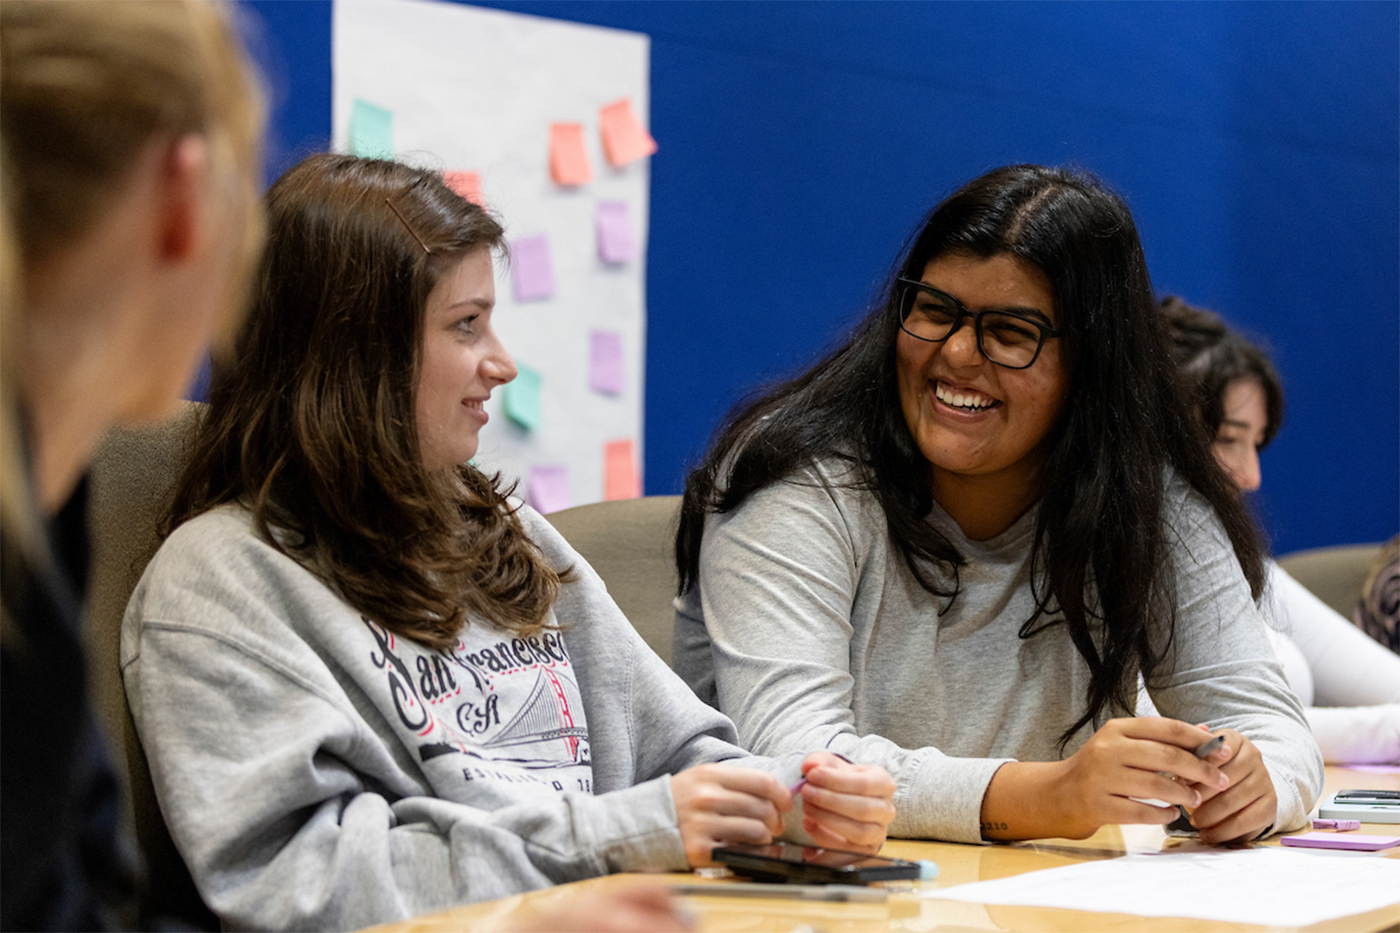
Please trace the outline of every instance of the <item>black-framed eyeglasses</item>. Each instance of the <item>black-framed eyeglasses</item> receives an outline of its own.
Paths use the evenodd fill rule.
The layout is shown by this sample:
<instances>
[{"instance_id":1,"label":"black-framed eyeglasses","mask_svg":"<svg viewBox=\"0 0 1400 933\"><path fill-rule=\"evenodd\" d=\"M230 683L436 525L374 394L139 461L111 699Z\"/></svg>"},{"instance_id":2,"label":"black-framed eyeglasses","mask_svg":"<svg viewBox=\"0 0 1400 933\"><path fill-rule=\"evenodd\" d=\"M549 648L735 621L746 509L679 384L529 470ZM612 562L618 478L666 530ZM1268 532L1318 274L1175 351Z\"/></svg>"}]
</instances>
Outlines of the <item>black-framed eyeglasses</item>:
<instances>
[{"instance_id":1,"label":"black-framed eyeglasses","mask_svg":"<svg viewBox=\"0 0 1400 933\"><path fill-rule=\"evenodd\" d=\"M994 310L971 312L956 298L925 283L905 278L898 278L900 328L915 339L937 343L945 341L959 328L964 318L971 318L979 351L992 363L1010 369L1025 369L1034 364L1046 340L1058 337L1060 332L1049 325L1012 311Z\"/></svg>"}]
</instances>

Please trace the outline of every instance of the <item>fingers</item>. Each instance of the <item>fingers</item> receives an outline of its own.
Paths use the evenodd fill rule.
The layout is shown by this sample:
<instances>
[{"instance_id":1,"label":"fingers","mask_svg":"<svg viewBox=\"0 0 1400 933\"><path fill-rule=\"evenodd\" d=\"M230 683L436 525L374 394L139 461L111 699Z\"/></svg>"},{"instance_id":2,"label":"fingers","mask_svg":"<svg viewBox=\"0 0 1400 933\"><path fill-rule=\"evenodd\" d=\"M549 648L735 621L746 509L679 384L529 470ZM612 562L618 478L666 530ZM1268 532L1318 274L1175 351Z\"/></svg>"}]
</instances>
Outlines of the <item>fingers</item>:
<instances>
[{"instance_id":1,"label":"fingers","mask_svg":"<svg viewBox=\"0 0 1400 933\"><path fill-rule=\"evenodd\" d=\"M804 828L822 845L874 852L883 844L888 826L895 816L893 797L896 787L895 781L883 767L865 765L856 765L829 753L819 752L808 756L803 763L807 783L799 790L803 800Z\"/></svg>"},{"instance_id":2,"label":"fingers","mask_svg":"<svg viewBox=\"0 0 1400 933\"><path fill-rule=\"evenodd\" d=\"M715 846L728 842L767 844L782 828L782 818L778 808L790 809L790 797L773 776L764 772L715 764L688 769L670 779L678 826L689 863L694 867L712 864L711 851Z\"/></svg>"},{"instance_id":3,"label":"fingers","mask_svg":"<svg viewBox=\"0 0 1400 933\"><path fill-rule=\"evenodd\" d=\"M1229 740L1205 759L1196 758L1194 750L1212 738L1203 728L1178 721L1159 717L1141 717L1127 720L1113 720L1103 728L1116 727L1113 732L1133 744L1121 751L1121 762L1131 767L1169 774L1188 784L1199 785L1197 789L1204 800L1227 787L1231 779L1218 767L1231 756ZM1149 796L1189 806L1196 805L1185 800L1159 796L1134 794L1133 796Z\"/></svg>"},{"instance_id":4,"label":"fingers","mask_svg":"<svg viewBox=\"0 0 1400 933\"><path fill-rule=\"evenodd\" d=\"M1198 827L1202 841L1214 844L1252 838L1274 821L1277 807L1277 795L1259 750L1247 739L1233 730L1227 730L1227 743L1233 746L1232 760L1224 767L1232 782L1228 789L1212 797L1191 813L1192 823Z\"/></svg>"}]
</instances>

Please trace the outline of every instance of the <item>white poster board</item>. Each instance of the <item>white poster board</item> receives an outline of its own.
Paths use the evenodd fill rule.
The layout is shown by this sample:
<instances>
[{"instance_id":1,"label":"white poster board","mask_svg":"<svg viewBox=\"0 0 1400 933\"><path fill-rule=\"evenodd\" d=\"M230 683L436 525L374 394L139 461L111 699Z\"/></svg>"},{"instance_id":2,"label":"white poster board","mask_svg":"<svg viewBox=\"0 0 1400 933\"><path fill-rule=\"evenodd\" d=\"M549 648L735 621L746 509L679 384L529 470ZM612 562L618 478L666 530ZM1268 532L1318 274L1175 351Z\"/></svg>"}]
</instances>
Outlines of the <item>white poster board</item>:
<instances>
[{"instance_id":1,"label":"white poster board","mask_svg":"<svg viewBox=\"0 0 1400 933\"><path fill-rule=\"evenodd\" d=\"M649 124L649 39L646 35L429 0L336 0L333 23L333 129L336 149L349 152L352 116L365 103L388 113L395 159L439 170L479 172L485 204L504 223L509 240L547 236L555 286L551 296L518 301L510 267L497 263L495 329L519 365L541 376L537 424L527 429L506 414L503 389L494 391L475 463L521 482L519 490L545 511L604 499L604 445L630 439L638 484L642 460L645 326L645 262L649 207L649 164L645 157L616 168L607 161L600 136L600 108L627 98L643 128ZM577 186L560 186L551 175L551 127L555 123L580 123L592 179ZM595 226L599 202L624 203L636 245L635 258L613 263L602 260ZM617 335L603 340L621 344L621 384L599 392L590 364L594 332ZM567 478L564 490L531 489L532 474L543 481Z\"/></svg>"}]
</instances>

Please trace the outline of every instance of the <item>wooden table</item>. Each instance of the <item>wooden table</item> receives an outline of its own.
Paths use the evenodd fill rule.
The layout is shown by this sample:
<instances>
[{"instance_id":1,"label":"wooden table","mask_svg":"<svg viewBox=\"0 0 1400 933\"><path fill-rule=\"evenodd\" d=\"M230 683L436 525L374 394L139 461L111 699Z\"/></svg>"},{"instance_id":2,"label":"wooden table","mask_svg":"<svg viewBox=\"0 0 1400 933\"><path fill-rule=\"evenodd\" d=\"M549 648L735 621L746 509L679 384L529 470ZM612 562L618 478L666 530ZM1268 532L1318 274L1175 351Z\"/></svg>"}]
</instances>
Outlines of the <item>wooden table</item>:
<instances>
[{"instance_id":1,"label":"wooden table","mask_svg":"<svg viewBox=\"0 0 1400 933\"><path fill-rule=\"evenodd\" d=\"M926 841L890 840L880 854L892 857L933 860L941 867L938 880L905 884L883 904L806 903L787 899L706 897L684 899L697 912L699 931L744 931L748 933L786 933L807 928L828 933L854 933L858 931L1048 931L1184 931L1261 930L1261 926L1169 918L1152 918L1036 907L1013 907L924 899L912 895L919 890L1001 878L1025 872L1177 846L1200 846L1194 839L1168 838L1158 826L1109 826L1085 840L1048 839L1022 843L981 846ZM614 875L485 903L469 905L407 921L372 928L377 933L442 933L459 930L501 930L539 908L576 896L581 891L599 891L635 882L635 876ZM1400 789L1400 774L1327 768L1325 793L1351 788ZM1307 927L1316 931L1382 930L1400 925L1400 891L1395 903L1383 909ZM1400 824L1362 824L1361 833L1400 834ZM691 875L669 875L675 881L700 881ZM1400 859L1400 849L1393 849L1384 857ZM1279 845L1275 837L1263 845Z\"/></svg>"}]
</instances>

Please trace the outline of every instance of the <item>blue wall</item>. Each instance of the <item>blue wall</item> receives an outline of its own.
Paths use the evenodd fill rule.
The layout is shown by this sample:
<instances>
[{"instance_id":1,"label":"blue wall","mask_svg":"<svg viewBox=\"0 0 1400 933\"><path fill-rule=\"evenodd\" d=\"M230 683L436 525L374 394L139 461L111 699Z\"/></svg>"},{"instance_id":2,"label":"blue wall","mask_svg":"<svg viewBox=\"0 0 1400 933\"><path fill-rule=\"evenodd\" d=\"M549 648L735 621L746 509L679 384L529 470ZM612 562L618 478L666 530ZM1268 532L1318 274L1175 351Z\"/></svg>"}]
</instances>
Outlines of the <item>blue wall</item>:
<instances>
[{"instance_id":1,"label":"blue wall","mask_svg":"<svg viewBox=\"0 0 1400 933\"><path fill-rule=\"evenodd\" d=\"M646 485L649 495L676 492L721 414L749 388L799 366L835 338L871 298L917 218L946 191L992 166L1015 161L1071 164L1097 172L1125 196L1137 216L1157 291L1216 308L1270 345L1289 394L1285 429L1265 454L1260 513L1280 550L1390 537L1400 528L1400 7L1392 2L1094 3L757 2L488 2L486 6L644 32L652 37L651 129L661 148L654 159L648 286ZM305 152L325 147L330 133L330 5L259 1L246 4L265 21L262 51L275 87L273 175Z\"/></svg>"}]
</instances>

